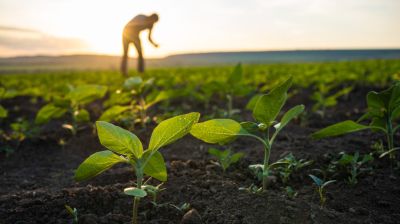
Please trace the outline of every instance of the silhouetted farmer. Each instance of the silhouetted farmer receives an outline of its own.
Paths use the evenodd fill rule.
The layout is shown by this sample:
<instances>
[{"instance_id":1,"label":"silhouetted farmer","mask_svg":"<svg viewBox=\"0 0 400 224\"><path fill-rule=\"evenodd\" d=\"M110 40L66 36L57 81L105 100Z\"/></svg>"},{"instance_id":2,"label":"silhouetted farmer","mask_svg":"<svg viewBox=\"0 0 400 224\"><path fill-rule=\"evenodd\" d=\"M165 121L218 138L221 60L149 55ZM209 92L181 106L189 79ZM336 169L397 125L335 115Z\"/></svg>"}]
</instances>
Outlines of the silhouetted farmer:
<instances>
[{"instance_id":1,"label":"silhouetted farmer","mask_svg":"<svg viewBox=\"0 0 400 224\"><path fill-rule=\"evenodd\" d=\"M135 45L138 55L138 65L137 69L140 73L144 72L144 62L142 48L140 38L140 32L147 29L149 30L148 39L153 46L158 48L158 44L154 43L151 36L152 32L153 25L157 22L159 18L157 14L153 14L149 16L143 15L138 15L131 20L124 28L123 33L123 56L121 66L121 70L122 74L126 76L128 75L127 66L128 54L129 44L132 43Z\"/></svg>"}]
</instances>

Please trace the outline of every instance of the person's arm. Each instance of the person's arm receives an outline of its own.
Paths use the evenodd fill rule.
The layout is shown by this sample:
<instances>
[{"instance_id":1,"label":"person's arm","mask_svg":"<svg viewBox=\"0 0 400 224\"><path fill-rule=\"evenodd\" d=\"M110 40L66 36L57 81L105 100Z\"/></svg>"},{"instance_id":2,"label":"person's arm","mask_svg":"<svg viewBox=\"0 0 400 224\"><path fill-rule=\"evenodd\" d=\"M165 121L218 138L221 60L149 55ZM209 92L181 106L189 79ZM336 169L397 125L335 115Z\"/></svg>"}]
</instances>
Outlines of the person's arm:
<instances>
[{"instance_id":1,"label":"person's arm","mask_svg":"<svg viewBox=\"0 0 400 224\"><path fill-rule=\"evenodd\" d=\"M148 39L151 44L155 47L158 48L159 45L155 43L152 39L152 28L154 27L150 27L149 30Z\"/></svg>"}]
</instances>

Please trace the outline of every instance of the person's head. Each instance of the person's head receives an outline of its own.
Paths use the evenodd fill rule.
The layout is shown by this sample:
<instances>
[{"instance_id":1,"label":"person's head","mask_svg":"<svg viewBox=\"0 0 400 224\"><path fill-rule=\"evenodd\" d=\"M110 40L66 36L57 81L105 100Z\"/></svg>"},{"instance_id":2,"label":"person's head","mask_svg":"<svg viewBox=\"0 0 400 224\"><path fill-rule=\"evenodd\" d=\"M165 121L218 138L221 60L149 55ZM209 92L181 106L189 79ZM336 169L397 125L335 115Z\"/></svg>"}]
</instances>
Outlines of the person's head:
<instances>
[{"instance_id":1,"label":"person's head","mask_svg":"<svg viewBox=\"0 0 400 224\"><path fill-rule=\"evenodd\" d=\"M153 23L157 22L159 19L159 18L158 14L154 13L151 15L150 14L150 18Z\"/></svg>"}]
</instances>

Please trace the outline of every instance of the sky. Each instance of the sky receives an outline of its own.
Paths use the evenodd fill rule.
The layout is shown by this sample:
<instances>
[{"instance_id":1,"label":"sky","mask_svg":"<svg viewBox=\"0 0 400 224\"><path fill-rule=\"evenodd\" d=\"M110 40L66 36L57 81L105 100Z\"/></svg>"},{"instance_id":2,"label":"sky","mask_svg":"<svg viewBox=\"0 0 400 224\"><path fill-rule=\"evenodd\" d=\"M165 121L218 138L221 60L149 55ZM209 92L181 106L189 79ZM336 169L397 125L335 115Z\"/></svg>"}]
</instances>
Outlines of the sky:
<instances>
[{"instance_id":1,"label":"sky","mask_svg":"<svg viewBox=\"0 0 400 224\"><path fill-rule=\"evenodd\" d=\"M121 36L124 25L137 14L150 14L157 11L161 20L153 27L153 40L161 46L155 49L147 40L147 32L142 34L145 57L161 57L178 53L221 51L241 51L319 49L400 48L400 0L230 0L63 0L0 0L0 57L27 55L97 54L119 55L122 51ZM130 55L135 57L135 52L132 48Z\"/></svg>"}]
</instances>

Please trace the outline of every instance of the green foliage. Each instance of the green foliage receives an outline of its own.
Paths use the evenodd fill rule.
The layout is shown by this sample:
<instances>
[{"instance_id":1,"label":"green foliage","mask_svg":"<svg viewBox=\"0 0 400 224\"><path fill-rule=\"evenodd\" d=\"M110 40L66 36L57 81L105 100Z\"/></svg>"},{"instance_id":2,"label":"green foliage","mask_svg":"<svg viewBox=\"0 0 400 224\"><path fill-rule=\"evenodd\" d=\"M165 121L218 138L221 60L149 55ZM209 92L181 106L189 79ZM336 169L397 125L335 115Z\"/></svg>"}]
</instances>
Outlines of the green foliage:
<instances>
[{"instance_id":1,"label":"green foliage","mask_svg":"<svg viewBox=\"0 0 400 224\"><path fill-rule=\"evenodd\" d=\"M349 174L348 181L350 185L355 185L359 182L358 181L357 177L361 174L372 170L372 168L370 167L364 167L369 163L374 160L373 159L372 155L368 154L364 155L361 158L358 152L357 152L353 155L352 155L344 153L343 152L341 157L338 161L338 165L345 167L345 168Z\"/></svg>"},{"instance_id":2,"label":"green foliage","mask_svg":"<svg viewBox=\"0 0 400 224\"><path fill-rule=\"evenodd\" d=\"M319 178L315 176L310 174L309 176L313 181L317 188L317 191L319 195L320 199L320 204L322 208L325 205L326 201L325 188L329 185L335 182L336 182L336 180L332 180L324 181Z\"/></svg>"},{"instance_id":3,"label":"green foliage","mask_svg":"<svg viewBox=\"0 0 400 224\"><path fill-rule=\"evenodd\" d=\"M165 188L162 188L163 183L160 183L160 184L156 186L151 185L144 183L146 184L142 185L142 189L146 191L146 193L152 197L152 203L157 206L157 197L160 192L165 190Z\"/></svg>"},{"instance_id":4,"label":"green foliage","mask_svg":"<svg viewBox=\"0 0 400 224\"><path fill-rule=\"evenodd\" d=\"M298 193L298 192L295 191L292 187L288 186L286 186L285 188L286 196L287 194L288 198L293 199L297 197Z\"/></svg>"},{"instance_id":5,"label":"green foliage","mask_svg":"<svg viewBox=\"0 0 400 224\"><path fill-rule=\"evenodd\" d=\"M8 116L8 112L4 107L0 105L0 118L6 118Z\"/></svg>"},{"instance_id":6,"label":"green foliage","mask_svg":"<svg viewBox=\"0 0 400 224\"><path fill-rule=\"evenodd\" d=\"M183 115L177 116L161 122L153 131L148 148L144 150L141 142L137 136L126 130L112 124L102 121L96 122L98 136L101 144L109 150L107 150L95 153L88 157L78 168L75 173L75 180L80 181L89 179L105 171L114 165L120 163L126 163L131 165L135 171L137 183L136 186L124 189L124 193L134 197L134 206L133 221L137 224L137 211L139 199L145 197L150 188L149 185L143 185L143 179L145 174L161 181L167 181L167 176L165 164L162 154L158 151L160 148L170 144L188 134L192 126L199 120L200 113L189 113Z\"/></svg>"},{"instance_id":7,"label":"green foliage","mask_svg":"<svg viewBox=\"0 0 400 224\"><path fill-rule=\"evenodd\" d=\"M363 130L368 129L375 131L381 131L387 136L387 150L389 151L394 149L394 134L399 129L400 125L395 126L395 121L400 118L400 83L398 82L380 93L372 91L367 94L367 99L368 111L357 122L351 121L345 121L327 127L312 134L312 137L316 139L340 135ZM370 121L369 125L363 125L358 122L360 122L367 119L371 120ZM393 150L390 154L391 158L394 159Z\"/></svg>"},{"instance_id":8,"label":"green foliage","mask_svg":"<svg viewBox=\"0 0 400 224\"><path fill-rule=\"evenodd\" d=\"M63 126L71 130L71 132L75 135L78 128L78 124L90 121L90 116L88 111L83 108L86 104L93 102L94 100L102 98L107 92L107 88L103 86L97 85L80 85L82 86L75 87L69 86L69 91L65 96L61 97L55 97L53 101L41 108L37 114L35 119L35 123L39 125L43 125L53 119L56 119L61 117L68 113L72 118L72 124L67 124Z\"/></svg>"},{"instance_id":9,"label":"green foliage","mask_svg":"<svg viewBox=\"0 0 400 224\"><path fill-rule=\"evenodd\" d=\"M65 205L65 207L68 213L72 216L73 220L72 223L74 224L78 224L79 221L78 216L78 212L76 208L73 208L68 205Z\"/></svg>"},{"instance_id":10,"label":"green foliage","mask_svg":"<svg viewBox=\"0 0 400 224\"><path fill-rule=\"evenodd\" d=\"M322 83L318 83L316 91L312 94L311 99L316 102L315 103L312 108L312 111L320 113L323 118L327 108L336 106L337 105L337 101L339 97L346 96L353 90L353 87L346 87L337 91L338 92L332 93L331 93L333 88L337 87L336 86L335 84Z\"/></svg>"},{"instance_id":11,"label":"green foliage","mask_svg":"<svg viewBox=\"0 0 400 224\"><path fill-rule=\"evenodd\" d=\"M281 122L277 122L276 119L287 99L287 92L292 82L292 78L290 78L274 88L270 93L261 95L253 109L253 116L258 123L250 122L246 122L240 123L234 120L228 119L215 119L200 123L193 126L191 133L193 136L207 143L220 144L226 144L234 140L239 136L246 136L254 138L261 142L264 147L264 163L256 166L262 169L263 190L266 191L269 173L271 168L269 164L269 159L272 146L277 135L287 124L304 110L304 106L302 104L291 109L282 117ZM270 137L270 129L274 125L275 131Z\"/></svg>"},{"instance_id":12,"label":"green foliage","mask_svg":"<svg viewBox=\"0 0 400 224\"><path fill-rule=\"evenodd\" d=\"M287 92L290 87L292 83L292 78L288 79L288 80L272 90L270 93L261 95L257 101L253 110L253 116L255 120L268 126L272 125L281 110L287 99Z\"/></svg>"},{"instance_id":13,"label":"green foliage","mask_svg":"<svg viewBox=\"0 0 400 224\"><path fill-rule=\"evenodd\" d=\"M137 136L130 132L124 129L107 122L101 121L96 122L98 136L99 136L100 143L108 149L116 153L127 156L132 155L139 159L143 155L143 147L141 142Z\"/></svg>"},{"instance_id":14,"label":"green foliage","mask_svg":"<svg viewBox=\"0 0 400 224\"><path fill-rule=\"evenodd\" d=\"M108 122L115 121L124 121L121 123L126 123L128 127L133 131L135 124L140 123L142 128L146 128L146 124L151 120L147 113L148 109L158 103L172 98L174 95L174 91L160 91L154 87L155 85L155 78L144 80L139 76L127 78L123 83L122 88L117 89L104 104L105 107L110 107L104 111L99 120Z\"/></svg>"},{"instance_id":15,"label":"green foliage","mask_svg":"<svg viewBox=\"0 0 400 224\"><path fill-rule=\"evenodd\" d=\"M223 170L225 172L227 168L231 167L229 166L239 161L244 155L244 153L231 153L233 152L229 149L224 150L222 151L215 148L210 148L208 151L209 154L215 156L218 160L218 164Z\"/></svg>"},{"instance_id":16,"label":"green foliage","mask_svg":"<svg viewBox=\"0 0 400 224\"><path fill-rule=\"evenodd\" d=\"M117 163L128 162L128 160L123 157L117 155L110 151L106 150L107 151L103 151L97 152L88 157L78 168L75 174L75 180L77 181L81 181L89 179L94 177L103 172L107 170Z\"/></svg>"},{"instance_id":17,"label":"green foliage","mask_svg":"<svg viewBox=\"0 0 400 224\"><path fill-rule=\"evenodd\" d=\"M304 159L296 159L294 155L290 153L283 158L279 160L275 163L271 164L272 167L276 167L276 171L278 172L281 179L284 184L287 184L288 181L293 172L296 172L305 167L310 165L313 161L308 161Z\"/></svg>"},{"instance_id":18,"label":"green foliage","mask_svg":"<svg viewBox=\"0 0 400 224\"><path fill-rule=\"evenodd\" d=\"M215 119L207 121L194 125L190 133L195 137L204 141L208 143L219 144L223 145L233 141L241 134L239 133L245 133L245 131L238 122L230 119Z\"/></svg>"},{"instance_id":19,"label":"green foliage","mask_svg":"<svg viewBox=\"0 0 400 224\"><path fill-rule=\"evenodd\" d=\"M38 137L39 133L39 127L38 127L31 122L26 119L22 118L16 118L18 119L14 122L10 124L10 129L8 130L1 130L0 128L0 146L1 144L0 151L6 152L5 153L7 157L9 155L19 148L20 144L26 139L35 139Z\"/></svg>"}]
</instances>

